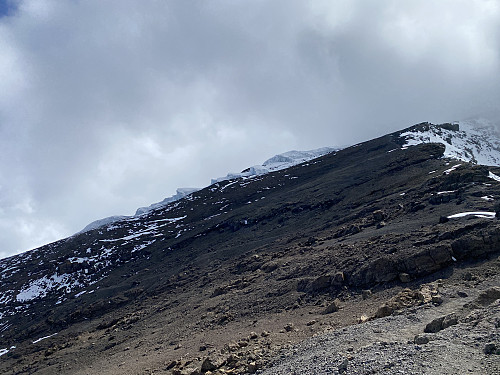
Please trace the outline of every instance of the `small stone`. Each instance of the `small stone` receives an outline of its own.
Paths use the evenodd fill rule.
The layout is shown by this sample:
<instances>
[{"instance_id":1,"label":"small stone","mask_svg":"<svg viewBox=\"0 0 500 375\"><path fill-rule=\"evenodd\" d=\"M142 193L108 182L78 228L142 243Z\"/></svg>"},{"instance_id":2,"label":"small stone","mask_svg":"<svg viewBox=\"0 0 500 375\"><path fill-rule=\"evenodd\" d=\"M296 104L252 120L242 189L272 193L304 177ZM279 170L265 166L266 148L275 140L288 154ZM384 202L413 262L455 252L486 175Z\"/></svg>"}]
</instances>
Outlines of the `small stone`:
<instances>
[{"instance_id":1,"label":"small stone","mask_svg":"<svg viewBox=\"0 0 500 375\"><path fill-rule=\"evenodd\" d=\"M271 332L266 331L263 331L261 334L262 337L268 337L270 333Z\"/></svg>"},{"instance_id":2,"label":"small stone","mask_svg":"<svg viewBox=\"0 0 500 375\"><path fill-rule=\"evenodd\" d=\"M177 367L178 362L175 360L174 360L168 364L165 369L168 370L169 370L175 367L176 365Z\"/></svg>"},{"instance_id":3,"label":"small stone","mask_svg":"<svg viewBox=\"0 0 500 375\"><path fill-rule=\"evenodd\" d=\"M407 283L411 281L411 278L409 274L405 273L400 273L398 276L400 281L403 283Z\"/></svg>"},{"instance_id":4,"label":"small stone","mask_svg":"<svg viewBox=\"0 0 500 375\"><path fill-rule=\"evenodd\" d=\"M484 353L488 355L491 354L500 354L500 347L498 350L494 343L489 343L485 345L484 349Z\"/></svg>"},{"instance_id":5,"label":"small stone","mask_svg":"<svg viewBox=\"0 0 500 375\"><path fill-rule=\"evenodd\" d=\"M348 364L349 363L348 359L344 359L344 360L338 367L338 369L339 373L343 373L347 372Z\"/></svg>"},{"instance_id":6,"label":"small stone","mask_svg":"<svg viewBox=\"0 0 500 375\"><path fill-rule=\"evenodd\" d=\"M201 366L201 372L205 373L205 372L209 371L213 371L217 369L217 367L213 364L209 358L206 358L203 362Z\"/></svg>"},{"instance_id":7,"label":"small stone","mask_svg":"<svg viewBox=\"0 0 500 375\"><path fill-rule=\"evenodd\" d=\"M467 272L462 276L463 280L467 281L471 281L473 280L473 276L471 272Z\"/></svg>"},{"instance_id":8,"label":"small stone","mask_svg":"<svg viewBox=\"0 0 500 375\"><path fill-rule=\"evenodd\" d=\"M459 297L464 298L468 297L468 294L466 292L462 291L458 291L457 294Z\"/></svg>"},{"instance_id":9,"label":"small stone","mask_svg":"<svg viewBox=\"0 0 500 375\"><path fill-rule=\"evenodd\" d=\"M311 326L317 323L317 322L316 320L312 320L308 322L307 321L306 326Z\"/></svg>"},{"instance_id":10,"label":"small stone","mask_svg":"<svg viewBox=\"0 0 500 375\"><path fill-rule=\"evenodd\" d=\"M427 335L416 335L414 339L414 343L418 345L420 345L427 344L429 341L429 339Z\"/></svg>"},{"instance_id":11,"label":"small stone","mask_svg":"<svg viewBox=\"0 0 500 375\"><path fill-rule=\"evenodd\" d=\"M373 215L373 219L378 222L383 221L385 218L385 213L381 210L378 210L374 211L372 215Z\"/></svg>"},{"instance_id":12,"label":"small stone","mask_svg":"<svg viewBox=\"0 0 500 375\"><path fill-rule=\"evenodd\" d=\"M332 283L337 286L342 285L345 281L345 276L343 272L337 272L333 277Z\"/></svg>"},{"instance_id":13,"label":"small stone","mask_svg":"<svg viewBox=\"0 0 500 375\"><path fill-rule=\"evenodd\" d=\"M394 311L394 309L390 306L386 304L380 306L377 311L375 315L378 319L379 318L385 317L391 315Z\"/></svg>"},{"instance_id":14,"label":"small stone","mask_svg":"<svg viewBox=\"0 0 500 375\"><path fill-rule=\"evenodd\" d=\"M206 351L207 350L207 346L203 344L204 345L202 345L199 347L199 351Z\"/></svg>"},{"instance_id":15,"label":"small stone","mask_svg":"<svg viewBox=\"0 0 500 375\"><path fill-rule=\"evenodd\" d=\"M445 223L449 222L449 218L445 216L440 216L439 221L439 223Z\"/></svg>"},{"instance_id":16,"label":"small stone","mask_svg":"<svg viewBox=\"0 0 500 375\"><path fill-rule=\"evenodd\" d=\"M231 354L230 357L229 355L225 361L225 365L230 368L234 368L237 367L238 362L240 358L236 355L235 354Z\"/></svg>"},{"instance_id":17,"label":"small stone","mask_svg":"<svg viewBox=\"0 0 500 375\"><path fill-rule=\"evenodd\" d=\"M245 347L247 347L249 343L247 342L249 341L242 340L238 342L238 346L242 348Z\"/></svg>"},{"instance_id":18,"label":"small stone","mask_svg":"<svg viewBox=\"0 0 500 375\"><path fill-rule=\"evenodd\" d=\"M370 290L363 290L362 293L362 297L363 299L367 299L371 297L372 295L372 291Z\"/></svg>"},{"instance_id":19,"label":"small stone","mask_svg":"<svg viewBox=\"0 0 500 375\"><path fill-rule=\"evenodd\" d=\"M323 312L323 314L330 314L339 310L339 306L337 300L335 300L335 301L328 305Z\"/></svg>"},{"instance_id":20,"label":"small stone","mask_svg":"<svg viewBox=\"0 0 500 375\"><path fill-rule=\"evenodd\" d=\"M443 303L443 299L440 294L434 296L433 295L431 300L433 304L437 305L441 305Z\"/></svg>"},{"instance_id":21,"label":"small stone","mask_svg":"<svg viewBox=\"0 0 500 375\"><path fill-rule=\"evenodd\" d=\"M285 325L284 330L287 332L291 332L294 328L294 327L293 323L287 323L289 324Z\"/></svg>"},{"instance_id":22,"label":"small stone","mask_svg":"<svg viewBox=\"0 0 500 375\"><path fill-rule=\"evenodd\" d=\"M252 374L256 372L258 368L257 364L255 363L257 362L250 362L247 366L247 372Z\"/></svg>"},{"instance_id":23,"label":"small stone","mask_svg":"<svg viewBox=\"0 0 500 375\"><path fill-rule=\"evenodd\" d=\"M368 321L369 321L369 317L365 315L363 315L358 319L358 323L364 323Z\"/></svg>"},{"instance_id":24,"label":"small stone","mask_svg":"<svg viewBox=\"0 0 500 375\"><path fill-rule=\"evenodd\" d=\"M254 340L258 338L258 334L255 332L251 332L249 336L249 339Z\"/></svg>"}]
</instances>

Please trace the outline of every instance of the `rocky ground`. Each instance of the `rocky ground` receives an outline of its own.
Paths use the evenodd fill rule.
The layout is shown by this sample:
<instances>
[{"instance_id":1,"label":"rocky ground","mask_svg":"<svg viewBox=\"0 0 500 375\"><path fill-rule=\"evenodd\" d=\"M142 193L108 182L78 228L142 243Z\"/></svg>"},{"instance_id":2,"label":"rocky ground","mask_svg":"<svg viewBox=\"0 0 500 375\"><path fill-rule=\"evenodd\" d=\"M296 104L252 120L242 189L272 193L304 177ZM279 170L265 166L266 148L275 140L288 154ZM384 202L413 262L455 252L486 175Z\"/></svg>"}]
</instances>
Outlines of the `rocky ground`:
<instances>
[{"instance_id":1,"label":"rocky ground","mask_svg":"<svg viewBox=\"0 0 500 375\"><path fill-rule=\"evenodd\" d=\"M500 374L500 286L499 275L484 279L482 267L472 267L472 269L458 270L447 280L440 279L422 286L419 291L432 290L438 292L433 301L424 302L425 297L415 306L398 309L390 316L378 318L325 333L281 351L280 355L260 373L268 375L285 374L448 374ZM391 302L398 300L408 302L408 295L412 294L409 289L401 292ZM498 273L499 259L487 267L491 270Z\"/></svg>"}]
</instances>

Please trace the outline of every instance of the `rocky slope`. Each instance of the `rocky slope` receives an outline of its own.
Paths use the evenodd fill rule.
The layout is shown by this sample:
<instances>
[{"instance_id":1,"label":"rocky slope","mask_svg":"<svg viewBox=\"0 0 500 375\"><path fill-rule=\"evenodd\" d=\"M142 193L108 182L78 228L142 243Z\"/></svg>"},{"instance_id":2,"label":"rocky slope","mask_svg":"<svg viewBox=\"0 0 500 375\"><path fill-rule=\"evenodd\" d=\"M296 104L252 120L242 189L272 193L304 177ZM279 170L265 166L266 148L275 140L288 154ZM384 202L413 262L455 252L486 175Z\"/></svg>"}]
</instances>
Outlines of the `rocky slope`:
<instances>
[{"instance_id":1,"label":"rocky slope","mask_svg":"<svg viewBox=\"0 0 500 375\"><path fill-rule=\"evenodd\" d=\"M471 272L471 278L487 288L495 286L500 248L500 223L496 218L500 169L445 158L446 145L433 143L409 145L408 128L286 169L222 181L136 217L126 218L0 262L0 372L8 374L95 374L145 374L246 373L270 367L268 374L288 367L274 357L282 350L285 357L290 349L307 356L302 347L288 348L292 344L325 331L346 327L346 333L360 336L359 341L371 345L366 333L374 324L403 327L409 324L391 317L395 314L410 316L415 308L415 325L402 337L411 338L430 318L452 310L459 313L456 326L468 329L470 310L447 295L461 273ZM498 345L498 325L487 320L484 325L493 324L493 336L476 335L483 354L471 354L473 362L492 359ZM366 353L368 359L381 349L376 345L371 349L345 348L355 359L345 364L349 370ZM415 126L412 133L454 131L449 124L438 127L426 123ZM341 372L346 358L332 353L335 372ZM420 350L406 340L395 344L402 351ZM497 316L497 305L492 301L483 315ZM473 299L476 292L471 288L460 291ZM421 289L440 278L438 286ZM390 352L387 362L398 361ZM488 354L483 353L486 344L491 344Z\"/></svg>"}]
</instances>

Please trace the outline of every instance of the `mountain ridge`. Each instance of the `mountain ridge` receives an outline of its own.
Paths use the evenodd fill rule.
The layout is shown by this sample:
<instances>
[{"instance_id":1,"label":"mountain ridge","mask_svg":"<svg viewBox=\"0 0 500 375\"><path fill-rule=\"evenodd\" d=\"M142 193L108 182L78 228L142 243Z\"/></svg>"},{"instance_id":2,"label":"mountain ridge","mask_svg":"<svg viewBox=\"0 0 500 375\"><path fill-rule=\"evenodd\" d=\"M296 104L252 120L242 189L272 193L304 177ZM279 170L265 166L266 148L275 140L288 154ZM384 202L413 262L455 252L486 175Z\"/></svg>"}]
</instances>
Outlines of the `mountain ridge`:
<instances>
[{"instance_id":1,"label":"mountain ridge","mask_svg":"<svg viewBox=\"0 0 500 375\"><path fill-rule=\"evenodd\" d=\"M500 139L494 126L490 121L482 119L465 121L435 125L425 122L413 126L396 133L407 141L402 147L424 143L436 142L445 144L446 148L444 156L477 164L500 165ZM307 151L298 151L294 150L273 156L260 165L256 165L245 169L239 173L229 173L225 176L212 179L210 185L226 180L242 177L247 177L265 174L273 171L287 168L300 163L305 162L332 152L339 151L340 147L324 147ZM147 212L183 198L203 188L178 188L176 194L161 201L148 206L138 208L133 216L138 216ZM116 215L94 221L87 225L80 233L127 218L132 216ZM456 140L460 140L459 145Z\"/></svg>"},{"instance_id":2,"label":"mountain ridge","mask_svg":"<svg viewBox=\"0 0 500 375\"><path fill-rule=\"evenodd\" d=\"M187 374L192 365L200 369L204 357L210 357L217 371L249 372L252 368L264 367L289 340L300 340L337 324L354 324L363 311L374 318L380 304L407 284L417 289L437 273L444 277L459 264L486 262L500 252L500 225L495 218L496 200L500 198L500 188L493 176L500 175L500 168L456 161L444 157L446 145L433 143L406 146L407 139L396 132L284 169L265 174L221 181L137 217L127 218L1 261L0 348L2 352L0 368L4 373L120 373L120 364L125 362L129 373L143 373L147 367L158 373ZM374 298L361 298L364 290L373 290ZM145 352L141 342L158 349ZM454 216L471 212L487 214Z\"/></svg>"}]
</instances>

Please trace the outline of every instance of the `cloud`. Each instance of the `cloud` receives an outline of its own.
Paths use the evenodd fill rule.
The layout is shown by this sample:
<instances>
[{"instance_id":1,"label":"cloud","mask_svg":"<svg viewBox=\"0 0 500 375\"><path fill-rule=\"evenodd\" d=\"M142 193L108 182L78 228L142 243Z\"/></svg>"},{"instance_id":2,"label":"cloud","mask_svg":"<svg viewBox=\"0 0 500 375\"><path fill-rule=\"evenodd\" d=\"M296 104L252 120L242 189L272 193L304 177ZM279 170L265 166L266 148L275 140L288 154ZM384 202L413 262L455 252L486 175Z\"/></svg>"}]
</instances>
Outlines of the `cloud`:
<instances>
[{"instance_id":1,"label":"cloud","mask_svg":"<svg viewBox=\"0 0 500 375\"><path fill-rule=\"evenodd\" d=\"M350 144L422 121L450 121L478 115L500 116L500 21L499 1L478 0L410 1L246 1L174 2L125 0L105 1L20 0L12 3L7 14L0 18L0 145L3 155L0 161L0 256L19 251L74 233L93 220L115 214L126 214L174 193L177 186L205 186L211 178L246 168L282 151Z\"/></svg>"}]
</instances>

